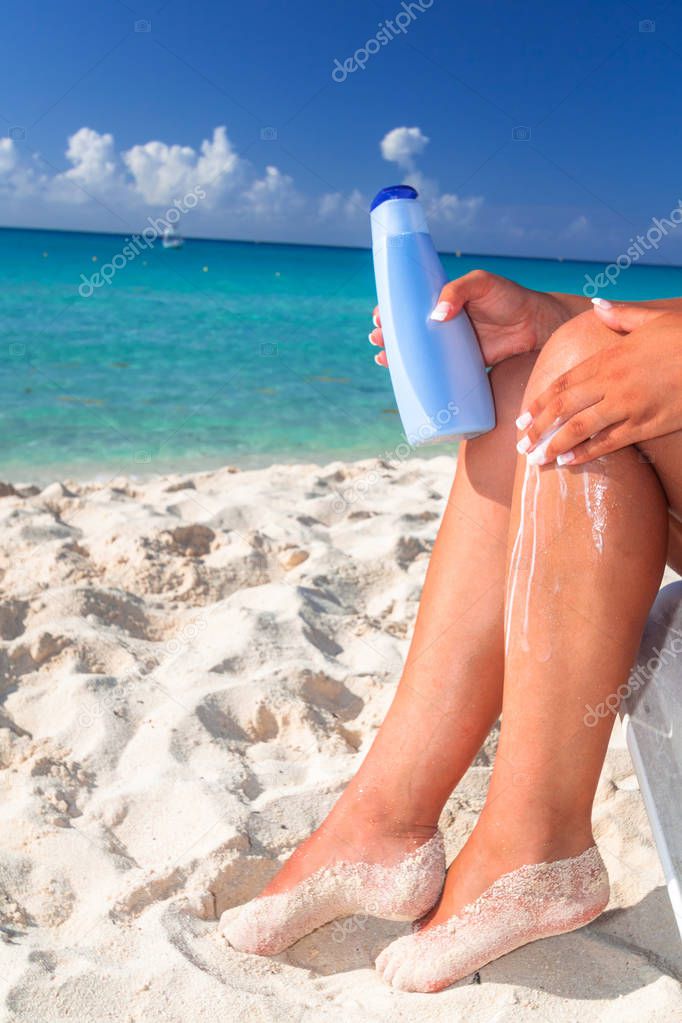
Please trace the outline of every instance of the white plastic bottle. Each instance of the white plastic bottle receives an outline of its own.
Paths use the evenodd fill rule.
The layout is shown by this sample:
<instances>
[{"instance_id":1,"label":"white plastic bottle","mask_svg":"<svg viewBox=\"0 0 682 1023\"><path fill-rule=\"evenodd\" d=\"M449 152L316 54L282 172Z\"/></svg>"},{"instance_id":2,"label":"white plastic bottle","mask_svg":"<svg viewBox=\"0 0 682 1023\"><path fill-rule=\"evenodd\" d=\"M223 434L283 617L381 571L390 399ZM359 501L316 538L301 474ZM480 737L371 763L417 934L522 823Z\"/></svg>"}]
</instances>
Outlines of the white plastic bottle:
<instances>
[{"instance_id":1,"label":"white plastic bottle","mask_svg":"<svg viewBox=\"0 0 682 1023\"><path fill-rule=\"evenodd\" d=\"M393 389L407 440L412 445L479 435L495 427L495 411L491 388L477 339L466 313L462 311L451 321L440 323L429 318L447 278L428 230L425 215L414 188L405 184L381 189L370 207L375 276L382 329Z\"/></svg>"}]
</instances>

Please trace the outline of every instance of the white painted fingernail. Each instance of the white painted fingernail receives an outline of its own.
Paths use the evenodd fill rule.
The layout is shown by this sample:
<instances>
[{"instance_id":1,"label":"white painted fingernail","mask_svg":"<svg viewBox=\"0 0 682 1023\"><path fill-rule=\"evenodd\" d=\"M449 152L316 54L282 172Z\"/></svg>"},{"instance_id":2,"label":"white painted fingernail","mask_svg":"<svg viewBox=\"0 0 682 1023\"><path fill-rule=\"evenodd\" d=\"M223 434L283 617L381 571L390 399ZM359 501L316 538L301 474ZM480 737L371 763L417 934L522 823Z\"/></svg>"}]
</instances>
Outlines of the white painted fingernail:
<instances>
[{"instance_id":1,"label":"white painted fingernail","mask_svg":"<svg viewBox=\"0 0 682 1023\"><path fill-rule=\"evenodd\" d=\"M376 342L373 337L373 332L368 333L368 339L370 343L371 344L376 346Z\"/></svg>"},{"instance_id":2,"label":"white painted fingernail","mask_svg":"<svg viewBox=\"0 0 682 1023\"><path fill-rule=\"evenodd\" d=\"M546 461L546 447L541 444L527 455L527 461L530 466L537 466L544 465Z\"/></svg>"},{"instance_id":3,"label":"white painted fingernail","mask_svg":"<svg viewBox=\"0 0 682 1023\"><path fill-rule=\"evenodd\" d=\"M430 319L441 322L445 320L453 311L453 307L448 301L440 301L430 314Z\"/></svg>"},{"instance_id":4,"label":"white painted fingernail","mask_svg":"<svg viewBox=\"0 0 682 1023\"><path fill-rule=\"evenodd\" d=\"M533 416L527 411L521 414L516 420L516 425L519 430L524 430L531 424Z\"/></svg>"},{"instance_id":5,"label":"white painted fingernail","mask_svg":"<svg viewBox=\"0 0 682 1023\"><path fill-rule=\"evenodd\" d=\"M516 445L516 449L520 455L526 454L531 446L531 441L529 436L524 436Z\"/></svg>"},{"instance_id":6,"label":"white painted fingernail","mask_svg":"<svg viewBox=\"0 0 682 1023\"><path fill-rule=\"evenodd\" d=\"M592 299L591 300L592 304L599 307L603 309L611 309L614 305L609 301L602 298L597 297Z\"/></svg>"},{"instance_id":7,"label":"white painted fingernail","mask_svg":"<svg viewBox=\"0 0 682 1023\"><path fill-rule=\"evenodd\" d=\"M375 327L379 327L379 323L376 314L373 314L372 319L372 321Z\"/></svg>"},{"instance_id":8,"label":"white painted fingernail","mask_svg":"<svg viewBox=\"0 0 682 1023\"><path fill-rule=\"evenodd\" d=\"M562 466L570 463L574 461L576 457L574 451L569 451L564 453L557 456L556 461L558 466Z\"/></svg>"}]
</instances>

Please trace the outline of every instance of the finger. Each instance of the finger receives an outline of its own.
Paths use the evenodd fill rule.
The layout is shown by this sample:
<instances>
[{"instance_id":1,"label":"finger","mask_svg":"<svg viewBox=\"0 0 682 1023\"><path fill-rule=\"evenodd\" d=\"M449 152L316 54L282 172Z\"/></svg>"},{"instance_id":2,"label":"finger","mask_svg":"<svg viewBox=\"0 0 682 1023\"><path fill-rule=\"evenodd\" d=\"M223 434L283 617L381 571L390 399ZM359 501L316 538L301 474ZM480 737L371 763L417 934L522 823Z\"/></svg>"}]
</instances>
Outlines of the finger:
<instances>
[{"instance_id":1,"label":"finger","mask_svg":"<svg viewBox=\"0 0 682 1023\"><path fill-rule=\"evenodd\" d=\"M381 351L381 352L374 356L374 360L377 364L386 368L388 367L388 363L385 351Z\"/></svg>"},{"instance_id":2,"label":"finger","mask_svg":"<svg viewBox=\"0 0 682 1023\"><path fill-rule=\"evenodd\" d=\"M603 389L599 389L594 386L581 385L574 388L559 399L554 399L534 417L531 425L521 437L517 445L517 450L522 454L531 452L549 435L576 416L591 408L601 401L604 396Z\"/></svg>"},{"instance_id":3,"label":"finger","mask_svg":"<svg viewBox=\"0 0 682 1023\"><path fill-rule=\"evenodd\" d=\"M526 453L547 436L548 432L577 414L602 400L604 395L603 386L589 359L556 378L537 398L528 404L527 410L522 413L516 421L517 427L523 432L517 447L520 453Z\"/></svg>"},{"instance_id":4,"label":"finger","mask_svg":"<svg viewBox=\"0 0 682 1023\"><path fill-rule=\"evenodd\" d=\"M372 319L375 327L381 327L381 322L378 304L373 311Z\"/></svg>"},{"instance_id":5,"label":"finger","mask_svg":"<svg viewBox=\"0 0 682 1023\"><path fill-rule=\"evenodd\" d=\"M543 465L551 463L561 456L560 464L573 464L573 457L578 446L585 443L597 434L621 420L621 415L606 408L604 403L599 403L577 414L550 432L527 456L528 464L533 465Z\"/></svg>"},{"instance_id":6,"label":"finger","mask_svg":"<svg viewBox=\"0 0 682 1023\"><path fill-rule=\"evenodd\" d=\"M453 281L448 282L441 291L436 305L431 314L431 319L441 322L453 319L461 310L465 303L481 299L485 297L498 279L495 275L482 270L474 270Z\"/></svg>"},{"instance_id":7,"label":"finger","mask_svg":"<svg viewBox=\"0 0 682 1023\"><path fill-rule=\"evenodd\" d=\"M369 342L373 345L384 348L383 332L382 332L381 328L376 328L371 332L369 333L368 338Z\"/></svg>"},{"instance_id":8,"label":"finger","mask_svg":"<svg viewBox=\"0 0 682 1023\"><path fill-rule=\"evenodd\" d=\"M593 298L592 302L598 318L613 330L627 333L663 315L663 310L639 304L615 304L601 298Z\"/></svg>"},{"instance_id":9,"label":"finger","mask_svg":"<svg viewBox=\"0 0 682 1023\"><path fill-rule=\"evenodd\" d=\"M577 467L626 447L634 443L635 439L630 426L625 420L606 428L585 442L576 446L570 453L571 457L559 463L568 467Z\"/></svg>"}]
</instances>

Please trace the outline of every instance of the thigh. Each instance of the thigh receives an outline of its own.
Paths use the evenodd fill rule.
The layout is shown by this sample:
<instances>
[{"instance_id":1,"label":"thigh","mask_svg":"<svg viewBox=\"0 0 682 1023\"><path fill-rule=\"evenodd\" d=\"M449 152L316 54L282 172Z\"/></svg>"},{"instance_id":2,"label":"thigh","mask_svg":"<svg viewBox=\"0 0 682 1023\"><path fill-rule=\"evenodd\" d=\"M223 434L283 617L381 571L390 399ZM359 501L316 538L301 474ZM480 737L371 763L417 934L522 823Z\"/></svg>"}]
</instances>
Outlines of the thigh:
<instances>
[{"instance_id":1,"label":"thigh","mask_svg":"<svg viewBox=\"0 0 682 1023\"><path fill-rule=\"evenodd\" d=\"M637 446L641 453L651 464L659 479L667 497L669 509L668 563L675 571L682 574L682 430L668 435L638 444Z\"/></svg>"}]
</instances>

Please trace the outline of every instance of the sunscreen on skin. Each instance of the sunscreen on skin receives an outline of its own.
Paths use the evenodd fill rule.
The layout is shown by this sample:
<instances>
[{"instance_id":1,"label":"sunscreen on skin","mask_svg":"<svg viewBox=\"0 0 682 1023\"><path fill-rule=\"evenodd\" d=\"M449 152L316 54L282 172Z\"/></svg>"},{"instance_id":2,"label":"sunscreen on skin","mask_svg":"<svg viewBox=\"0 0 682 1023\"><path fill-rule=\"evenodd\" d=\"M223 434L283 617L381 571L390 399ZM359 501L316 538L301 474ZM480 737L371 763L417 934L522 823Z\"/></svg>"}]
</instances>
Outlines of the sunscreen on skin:
<instances>
[{"instance_id":1,"label":"sunscreen on skin","mask_svg":"<svg viewBox=\"0 0 682 1023\"><path fill-rule=\"evenodd\" d=\"M463 310L451 321L438 322L429 318L447 278L429 232L424 212L415 189L404 184L381 189L370 208L374 266L381 323L392 384L406 438L411 445L477 436L495 427L495 412L492 392L477 339L468 317Z\"/></svg>"}]
</instances>

